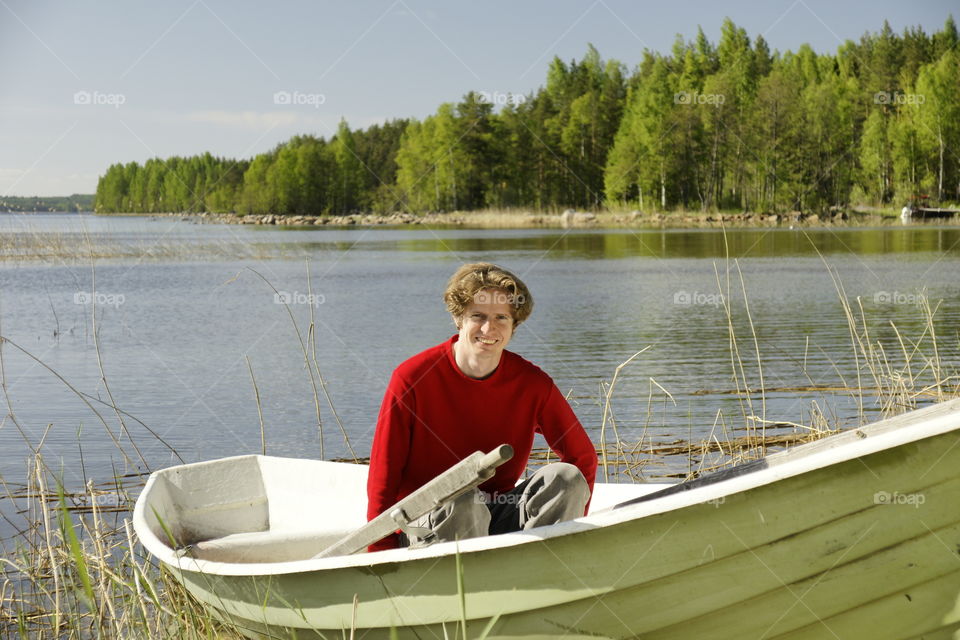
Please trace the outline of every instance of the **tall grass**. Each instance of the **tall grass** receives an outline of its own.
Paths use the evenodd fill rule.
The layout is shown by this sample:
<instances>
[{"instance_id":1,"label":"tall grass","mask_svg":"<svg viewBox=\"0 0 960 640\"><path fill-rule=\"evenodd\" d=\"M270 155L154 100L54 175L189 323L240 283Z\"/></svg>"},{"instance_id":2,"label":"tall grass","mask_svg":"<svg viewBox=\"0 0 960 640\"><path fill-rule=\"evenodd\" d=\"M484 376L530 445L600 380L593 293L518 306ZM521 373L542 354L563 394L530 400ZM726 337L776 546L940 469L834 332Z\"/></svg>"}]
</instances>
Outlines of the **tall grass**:
<instances>
[{"instance_id":1,"label":"tall grass","mask_svg":"<svg viewBox=\"0 0 960 640\"><path fill-rule=\"evenodd\" d=\"M23 514L20 523L5 515L6 524L17 532L3 542L3 586L0 590L0 638L150 638L227 639L243 637L221 626L197 603L167 569L157 566L137 543L130 522L133 487L125 487L120 478L103 487L89 483L83 492L68 493L40 454L29 459L25 483L17 488L5 484L1 499L13 507L5 512Z\"/></svg>"},{"instance_id":2,"label":"tall grass","mask_svg":"<svg viewBox=\"0 0 960 640\"><path fill-rule=\"evenodd\" d=\"M139 239L135 237L125 240L102 234L37 230L21 230L0 232L0 262L11 263L27 262L31 263L72 264L88 264L93 260L116 259L167 260L177 259L242 260L261 260L280 257L289 257L291 252L306 251L297 245L281 245L277 243L250 241L238 238L227 238L211 241L186 241L180 238L155 239Z\"/></svg>"},{"instance_id":3,"label":"tall grass","mask_svg":"<svg viewBox=\"0 0 960 640\"><path fill-rule=\"evenodd\" d=\"M602 383L598 403L602 408L599 450L604 480L614 482L634 482L665 478L687 480L706 473L762 457L770 452L821 439L841 431L960 396L960 338L938 336L935 321L941 303L931 301L925 292L918 293L914 308L921 335L907 336L891 319L879 319L867 312L861 299L848 297L837 270L824 263L835 285L842 319L847 326L856 379L847 379L836 364L832 365L840 384L822 385L811 379L804 363L802 373L808 384L771 388L765 382L760 340L750 307L747 288L738 261L727 260L725 273L716 272L717 285L728 336L732 390L723 393L736 397L737 414L731 415L718 408L708 436L699 440L656 437L656 426L651 419L658 411L667 425L667 413L678 408L673 395L650 377L645 422L620 426L624 432L641 432L639 440L621 440L612 405L613 390L625 367L636 360L642 350L617 367L609 383ZM771 392L808 395L806 409L797 420L769 420L767 414L767 395ZM856 406L855 416L836 414L827 396L848 396ZM877 326L889 326L896 339L892 344L873 335ZM537 464L550 460L549 451L539 450L532 455ZM656 357L655 350L645 356ZM642 366L642 360L631 366Z\"/></svg>"}]
</instances>

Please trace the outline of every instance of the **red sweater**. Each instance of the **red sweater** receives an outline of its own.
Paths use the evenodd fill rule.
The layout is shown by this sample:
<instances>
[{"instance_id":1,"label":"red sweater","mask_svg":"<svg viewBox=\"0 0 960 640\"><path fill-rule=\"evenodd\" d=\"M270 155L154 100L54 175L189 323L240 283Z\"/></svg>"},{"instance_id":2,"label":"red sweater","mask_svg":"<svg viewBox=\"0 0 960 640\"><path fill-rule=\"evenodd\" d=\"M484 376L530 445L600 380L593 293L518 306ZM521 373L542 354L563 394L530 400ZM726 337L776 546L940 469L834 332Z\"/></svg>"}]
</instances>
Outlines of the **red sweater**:
<instances>
[{"instance_id":1,"label":"red sweater","mask_svg":"<svg viewBox=\"0 0 960 640\"><path fill-rule=\"evenodd\" d=\"M372 445L368 483L368 519L372 519L392 505L475 451L488 451L505 442L514 448L514 457L498 469L495 476L479 487L486 492L494 493L512 490L525 469L536 433L541 433L560 460L578 466L592 490L598 463L595 448L564 397L548 375L536 366L506 349L495 372L483 380L470 378L461 372L454 359L453 344L459 337L455 334L451 339L410 358L394 371L383 400ZM371 551L397 547L396 535L370 547Z\"/></svg>"}]
</instances>

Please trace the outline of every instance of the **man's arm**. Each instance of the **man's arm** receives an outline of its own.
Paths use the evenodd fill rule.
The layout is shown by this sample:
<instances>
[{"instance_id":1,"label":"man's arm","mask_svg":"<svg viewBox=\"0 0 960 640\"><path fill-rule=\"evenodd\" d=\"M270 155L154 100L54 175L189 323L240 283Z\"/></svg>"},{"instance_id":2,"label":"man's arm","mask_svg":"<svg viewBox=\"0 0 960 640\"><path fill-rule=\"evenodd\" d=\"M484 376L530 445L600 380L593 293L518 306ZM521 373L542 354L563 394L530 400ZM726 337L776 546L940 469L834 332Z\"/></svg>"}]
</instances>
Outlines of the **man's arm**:
<instances>
[{"instance_id":1,"label":"man's arm","mask_svg":"<svg viewBox=\"0 0 960 640\"><path fill-rule=\"evenodd\" d=\"M539 428L551 449L556 453L562 462L573 464L581 471L589 486L592 495L598 463L596 449L569 404L554 383L550 380L550 389L540 413Z\"/></svg>"},{"instance_id":2,"label":"man's arm","mask_svg":"<svg viewBox=\"0 0 960 640\"><path fill-rule=\"evenodd\" d=\"M368 521L374 518L397 501L402 473L408 459L413 421L412 407L413 399L412 391L395 371L385 393L379 415L372 445L367 486L368 501L367 516ZM369 551L375 551L396 548L399 542L397 535L392 535L369 547Z\"/></svg>"}]
</instances>

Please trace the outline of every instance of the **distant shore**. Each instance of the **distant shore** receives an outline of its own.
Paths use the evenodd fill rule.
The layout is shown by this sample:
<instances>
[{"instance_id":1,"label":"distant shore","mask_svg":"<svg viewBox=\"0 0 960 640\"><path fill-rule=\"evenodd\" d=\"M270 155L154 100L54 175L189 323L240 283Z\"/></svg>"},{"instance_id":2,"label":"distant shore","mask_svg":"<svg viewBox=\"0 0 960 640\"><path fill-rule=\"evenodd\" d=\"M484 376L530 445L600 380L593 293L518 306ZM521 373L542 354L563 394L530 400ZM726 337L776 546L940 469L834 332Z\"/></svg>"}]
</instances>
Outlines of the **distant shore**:
<instances>
[{"instance_id":1,"label":"distant shore","mask_svg":"<svg viewBox=\"0 0 960 640\"><path fill-rule=\"evenodd\" d=\"M389 214L359 213L340 215L312 215L252 214L244 215L208 212L126 213L97 214L103 216L174 217L206 224L233 224L287 227L405 227L414 226L450 228L511 229L546 228L569 229L665 228L678 229L690 228L809 227L831 227L898 226L902 224L898 211L866 206L819 213L750 213L674 211L665 213L656 212L622 211L585 212L568 209L562 213L494 209L417 214L402 212ZM915 218L910 225L943 225L960 224L960 215L952 218L924 220ZM42 212L3 212L14 214L26 214Z\"/></svg>"},{"instance_id":2,"label":"distant shore","mask_svg":"<svg viewBox=\"0 0 960 640\"><path fill-rule=\"evenodd\" d=\"M643 213L638 211L593 213L568 210L562 213L550 213L516 210L459 211L418 215L407 213L382 214L360 213L345 215L239 215L227 213L161 213L132 215L154 217L179 217L203 223L293 227L325 227L375 226L394 227L417 226L505 229L544 228L608 229L613 228L710 228L733 227L797 227L901 225L900 217L888 211L878 209L870 210L854 209L833 211L822 214L807 214L796 212L784 214L762 213L711 213L691 212ZM956 218L946 220L914 221L910 224L948 223L960 221Z\"/></svg>"}]
</instances>

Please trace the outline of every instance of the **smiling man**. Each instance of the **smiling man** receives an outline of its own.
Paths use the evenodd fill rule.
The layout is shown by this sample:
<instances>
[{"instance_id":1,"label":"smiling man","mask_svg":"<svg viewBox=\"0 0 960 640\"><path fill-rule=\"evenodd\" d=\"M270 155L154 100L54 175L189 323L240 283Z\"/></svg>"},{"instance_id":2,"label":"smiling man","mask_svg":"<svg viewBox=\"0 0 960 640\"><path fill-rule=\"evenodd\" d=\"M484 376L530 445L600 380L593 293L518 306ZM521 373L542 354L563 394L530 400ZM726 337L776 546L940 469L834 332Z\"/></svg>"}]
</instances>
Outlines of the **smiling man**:
<instances>
[{"instance_id":1,"label":"smiling man","mask_svg":"<svg viewBox=\"0 0 960 640\"><path fill-rule=\"evenodd\" d=\"M495 264L477 263L462 265L449 281L443 298L459 333L402 363L394 372L383 400L372 447L368 485L368 516L369 520L475 451L488 451L505 442L514 448L514 457L498 469L496 475L476 489L422 517L411 529L412 538L398 533L370 547L371 551L522 530L583 516L590 498L597 466L596 450L563 395L545 372L506 348L518 326L530 316L534 301L523 281ZM536 433L541 433L561 461L544 466L518 485L525 469Z\"/></svg>"}]
</instances>

